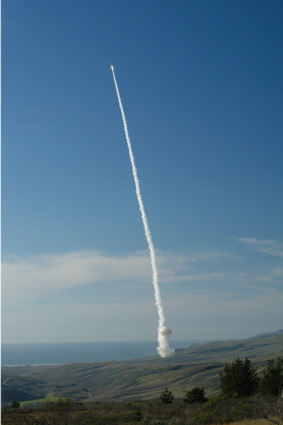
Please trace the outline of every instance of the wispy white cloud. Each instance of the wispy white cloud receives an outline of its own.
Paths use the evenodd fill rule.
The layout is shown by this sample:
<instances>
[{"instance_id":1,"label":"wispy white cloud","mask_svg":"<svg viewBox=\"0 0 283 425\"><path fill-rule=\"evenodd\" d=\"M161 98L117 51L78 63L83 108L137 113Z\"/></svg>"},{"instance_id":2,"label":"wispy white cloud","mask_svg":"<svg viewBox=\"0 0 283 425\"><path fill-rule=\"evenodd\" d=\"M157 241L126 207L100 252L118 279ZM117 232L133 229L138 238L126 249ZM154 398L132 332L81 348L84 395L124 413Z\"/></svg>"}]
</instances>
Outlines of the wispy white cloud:
<instances>
[{"instance_id":1,"label":"wispy white cloud","mask_svg":"<svg viewBox=\"0 0 283 425\"><path fill-rule=\"evenodd\" d=\"M111 285L112 289L116 285L116 289L121 291L127 285L131 285L132 290L137 284L150 283L152 278L149 254L147 250L119 255L112 255L97 251L85 251L60 254L49 254L33 256L8 256L4 258L2 266L3 286L3 296L6 303L15 303L15 300L21 300L21 303L28 300L32 302L45 297L49 294L53 293L58 295L60 291L80 287L89 284ZM171 283L195 281L202 282L223 278L224 274L220 272L198 272L190 270L198 263L214 263L230 257L226 254L215 252L188 255L178 254L171 251L158 251L157 258L160 282Z\"/></svg>"},{"instance_id":2,"label":"wispy white cloud","mask_svg":"<svg viewBox=\"0 0 283 425\"><path fill-rule=\"evenodd\" d=\"M277 267L276 268L272 268L269 272L258 277L258 280L262 282L270 282L274 284L283 284L283 268Z\"/></svg>"},{"instance_id":3,"label":"wispy white cloud","mask_svg":"<svg viewBox=\"0 0 283 425\"><path fill-rule=\"evenodd\" d=\"M218 264L225 261L237 261L239 260L239 256L237 255L219 251L215 250L217 251L207 251L199 253L195 253L192 255L190 255L189 259L190 263L209 262L213 263Z\"/></svg>"},{"instance_id":4,"label":"wispy white cloud","mask_svg":"<svg viewBox=\"0 0 283 425\"><path fill-rule=\"evenodd\" d=\"M132 292L138 285L151 282L151 268L148 250L119 255L113 255L97 251L84 251L59 254L50 254L20 257L11 255L4 258L2 267L3 285L3 298L6 303L15 303L15 294L18 294L17 299L23 302L28 300L32 302L43 298L52 293L59 295L60 291L84 286L90 284L108 286L121 292L130 287ZM238 260L237 256L215 251L184 254L158 250L157 255L160 282L170 284L197 282L232 281L233 277L231 273L225 272L221 265ZM279 266L278 268L253 277L248 273L238 271L234 273L234 278L242 280L272 281L280 276L281 270ZM262 241L251 239L243 238L239 241L262 247ZM275 246L270 240L269 245Z\"/></svg>"},{"instance_id":5,"label":"wispy white cloud","mask_svg":"<svg viewBox=\"0 0 283 425\"><path fill-rule=\"evenodd\" d=\"M167 277L163 277L162 282L166 282L170 283L173 281L175 282L173 283L190 282L213 282L217 281L222 280L228 275L225 273L217 272L219 273L211 272L205 273L197 272L199 273L194 273L179 275L171 276Z\"/></svg>"},{"instance_id":6,"label":"wispy white cloud","mask_svg":"<svg viewBox=\"0 0 283 425\"><path fill-rule=\"evenodd\" d=\"M60 254L50 254L26 257L12 256L6 257L3 262L2 269L3 284L2 284L4 300L15 300L15 292L18 296L17 299L26 300L34 300L48 293L81 286L92 283L94 284L112 282L121 280L126 281L139 282L150 279L150 262L146 252L137 252L122 256L108 255L104 253L96 251L83 251Z\"/></svg>"},{"instance_id":7,"label":"wispy white cloud","mask_svg":"<svg viewBox=\"0 0 283 425\"><path fill-rule=\"evenodd\" d=\"M283 244L277 241L268 239L248 238L237 238L236 240L239 242L243 243L250 246L253 250L259 252L269 254L269 255L283 257Z\"/></svg>"},{"instance_id":8,"label":"wispy white cloud","mask_svg":"<svg viewBox=\"0 0 283 425\"><path fill-rule=\"evenodd\" d=\"M20 341L23 334L23 341L111 340L144 339L155 338L157 319L151 282L152 277L148 251L133 252L122 255L114 255L97 251L82 251L69 253L32 256L11 256L4 258L2 272L3 329L6 341ZM239 326L239 338L244 326L246 336L253 335L253 330L264 324L263 315L269 314L271 330L275 330L280 321L283 297L280 290L283 274L283 268L280 264L270 267L267 261L265 266L258 270L257 264L245 268L246 263L237 260L242 257L216 251L188 254L159 250L157 254L162 294L168 325L174 329L174 339L188 338L229 337L230 325ZM274 248L274 240L267 243L243 238L239 241L253 247L267 246ZM269 328L260 327L264 331ZM237 323L232 322L236 317Z\"/></svg>"}]
</instances>

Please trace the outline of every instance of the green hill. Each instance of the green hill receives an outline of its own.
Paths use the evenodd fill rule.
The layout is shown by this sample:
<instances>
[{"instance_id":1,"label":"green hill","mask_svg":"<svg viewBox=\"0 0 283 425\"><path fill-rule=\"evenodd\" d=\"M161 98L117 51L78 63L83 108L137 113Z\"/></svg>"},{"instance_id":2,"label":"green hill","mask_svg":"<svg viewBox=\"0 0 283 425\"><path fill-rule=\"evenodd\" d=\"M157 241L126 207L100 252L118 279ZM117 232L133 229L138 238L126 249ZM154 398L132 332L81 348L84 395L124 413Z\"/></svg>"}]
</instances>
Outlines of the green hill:
<instances>
[{"instance_id":1,"label":"green hill","mask_svg":"<svg viewBox=\"0 0 283 425\"><path fill-rule=\"evenodd\" d=\"M252 360L253 366L257 366L261 370L266 364L267 359L283 357L283 330L270 334L265 334L239 341L218 341L202 344L194 344L187 348L177 349L174 356L163 359L158 356L128 361L120 361L93 363L85 363L51 366L30 366L2 367L2 403L10 403L16 396L19 401L29 401L41 399L51 393L56 397L70 397L75 400L82 401L125 401L156 398L166 386L170 388L176 397L183 397L183 392L191 389L196 386L205 386L206 395L209 396L219 391L219 374L225 364L231 362L237 357L243 358L247 357Z\"/></svg>"}]
</instances>

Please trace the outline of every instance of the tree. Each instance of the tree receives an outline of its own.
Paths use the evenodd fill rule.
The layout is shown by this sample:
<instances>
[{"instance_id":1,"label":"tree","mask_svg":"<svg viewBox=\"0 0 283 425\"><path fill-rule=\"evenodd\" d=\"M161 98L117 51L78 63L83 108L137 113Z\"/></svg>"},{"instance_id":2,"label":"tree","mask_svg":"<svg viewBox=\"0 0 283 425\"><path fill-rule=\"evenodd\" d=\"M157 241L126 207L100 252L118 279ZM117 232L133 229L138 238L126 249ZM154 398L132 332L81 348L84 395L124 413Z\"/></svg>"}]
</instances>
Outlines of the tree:
<instances>
[{"instance_id":1,"label":"tree","mask_svg":"<svg viewBox=\"0 0 283 425\"><path fill-rule=\"evenodd\" d=\"M20 404L17 400L17 398L14 398L13 402L11 404L11 408L19 408L20 406Z\"/></svg>"},{"instance_id":2,"label":"tree","mask_svg":"<svg viewBox=\"0 0 283 425\"><path fill-rule=\"evenodd\" d=\"M283 387L283 359L278 358L276 363L274 359L268 360L268 364L267 369L264 373L264 375L260 383L260 392L265 395L269 395L278 396L282 393Z\"/></svg>"},{"instance_id":3,"label":"tree","mask_svg":"<svg viewBox=\"0 0 283 425\"><path fill-rule=\"evenodd\" d=\"M165 390L165 391L162 392L160 396L160 399L162 403L167 404L172 404L172 403L174 399L174 395L173 397L172 391L168 390L167 386Z\"/></svg>"},{"instance_id":4,"label":"tree","mask_svg":"<svg viewBox=\"0 0 283 425\"><path fill-rule=\"evenodd\" d=\"M246 358L245 361L240 360L238 356L231 365L226 364L223 372L220 372L220 387L223 394L227 395L231 395L236 394L239 396L249 396L257 391L258 385L259 380L257 376L257 368L252 367L250 360Z\"/></svg>"},{"instance_id":5,"label":"tree","mask_svg":"<svg viewBox=\"0 0 283 425\"><path fill-rule=\"evenodd\" d=\"M192 391L187 391L183 400L185 403L189 403L190 404L198 402L199 403L204 403L209 400L205 397L205 392L203 387L196 387L191 390Z\"/></svg>"}]
</instances>

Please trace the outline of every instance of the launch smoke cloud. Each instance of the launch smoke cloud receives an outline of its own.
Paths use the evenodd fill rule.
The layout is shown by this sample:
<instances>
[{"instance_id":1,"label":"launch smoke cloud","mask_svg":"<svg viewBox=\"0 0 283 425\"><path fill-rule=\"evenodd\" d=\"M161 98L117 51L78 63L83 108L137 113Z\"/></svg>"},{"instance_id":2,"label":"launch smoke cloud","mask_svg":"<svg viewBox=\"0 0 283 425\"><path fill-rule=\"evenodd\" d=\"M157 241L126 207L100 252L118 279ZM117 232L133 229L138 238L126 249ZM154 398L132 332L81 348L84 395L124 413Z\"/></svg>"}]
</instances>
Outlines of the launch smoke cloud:
<instances>
[{"instance_id":1,"label":"launch smoke cloud","mask_svg":"<svg viewBox=\"0 0 283 425\"><path fill-rule=\"evenodd\" d=\"M166 357L174 354L174 350L169 347L169 339L173 331L165 326L165 317L160 290L158 282L158 271L156 261L156 256L151 234L146 215L141 193L139 181L132 148L128 130L126 118L119 91L114 71L114 67L111 65L112 72L122 118L126 140L128 148L136 192L138 202L146 238L150 253L151 263L153 278L153 282L155 298L155 302L158 314L158 341L159 345L157 349L158 352L161 357Z\"/></svg>"}]
</instances>

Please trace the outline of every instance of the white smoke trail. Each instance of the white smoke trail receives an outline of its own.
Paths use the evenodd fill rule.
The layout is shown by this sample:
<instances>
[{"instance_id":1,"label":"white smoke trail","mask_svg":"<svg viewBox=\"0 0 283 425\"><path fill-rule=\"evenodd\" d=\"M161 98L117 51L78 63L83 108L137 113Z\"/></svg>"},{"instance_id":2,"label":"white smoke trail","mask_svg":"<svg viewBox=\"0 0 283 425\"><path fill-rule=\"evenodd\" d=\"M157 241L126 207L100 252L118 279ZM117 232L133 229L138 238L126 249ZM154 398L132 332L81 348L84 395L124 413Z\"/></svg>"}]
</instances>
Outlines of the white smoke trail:
<instances>
[{"instance_id":1,"label":"white smoke trail","mask_svg":"<svg viewBox=\"0 0 283 425\"><path fill-rule=\"evenodd\" d=\"M174 354L174 350L169 347L169 338L172 332L173 331L165 326L165 317L158 280L158 274L155 251L147 219L140 189L140 185L138 177L137 170L129 136L126 118L123 107L117 83L114 71L114 67L111 65L112 72L120 109L121 111L125 135L129 153L132 169L138 202L146 238L150 253L155 298L159 320L158 321L158 339L159 345L157 349L158 352L161 357L166 357Z\"/></svg>"}]
</instances>

